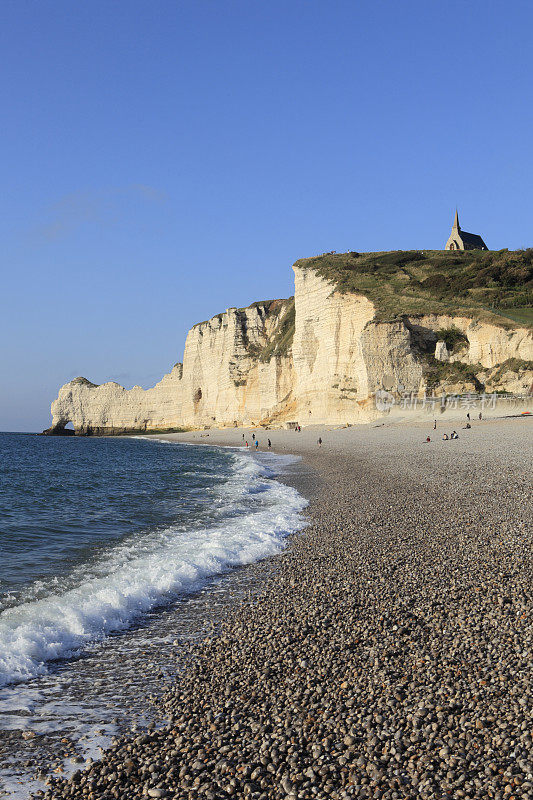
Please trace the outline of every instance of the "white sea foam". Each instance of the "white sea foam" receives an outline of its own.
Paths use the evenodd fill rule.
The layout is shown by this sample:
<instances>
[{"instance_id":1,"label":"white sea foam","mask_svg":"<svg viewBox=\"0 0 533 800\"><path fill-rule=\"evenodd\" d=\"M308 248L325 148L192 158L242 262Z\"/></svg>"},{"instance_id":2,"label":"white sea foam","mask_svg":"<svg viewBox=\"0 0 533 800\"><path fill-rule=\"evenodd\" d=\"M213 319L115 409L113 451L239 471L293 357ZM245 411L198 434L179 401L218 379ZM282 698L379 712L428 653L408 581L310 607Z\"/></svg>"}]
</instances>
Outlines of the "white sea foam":
<instances>
[{"instance_id":1,"label":"white sea foam","mask_svg":"<svg viewBox=\"0 0 533 800\"><path fill-rule=\"evenodd\" d=\"M247 455L233 453L233 473L211 499L215 508L213 524L208 527L186 530L181 526L137 535L115 547L95 563L87 565L83 574L79 573L57 593L27 601L0 613L0 687L47 672L48 662L75 654L87 644L101 639L112 632L126 629L145 612L181 593L195 591L208 578L234 566L247 564L277 553L283 546L285 537L306 525L301 513L307 502L294 489L269 478L274 464L265 465Z\"/></svg>"}]
</instances>

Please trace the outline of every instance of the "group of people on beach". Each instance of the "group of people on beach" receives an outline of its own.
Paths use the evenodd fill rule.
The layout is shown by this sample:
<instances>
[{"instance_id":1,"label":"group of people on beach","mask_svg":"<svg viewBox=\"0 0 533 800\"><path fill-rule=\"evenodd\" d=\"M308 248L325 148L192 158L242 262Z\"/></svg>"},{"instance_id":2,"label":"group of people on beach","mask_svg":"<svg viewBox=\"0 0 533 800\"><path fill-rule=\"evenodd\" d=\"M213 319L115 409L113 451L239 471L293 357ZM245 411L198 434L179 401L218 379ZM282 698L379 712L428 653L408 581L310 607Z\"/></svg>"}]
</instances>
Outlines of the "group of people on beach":
<instances>
[{"instance_id":1,"label":"group of people on beach","mask_svg":"<svg viewBox=\"0 0 533 800\"><path fill-rule=\"evenodd\" d=\"M460 438L457 432L454 430L449 436L447 433L443 433L442 440L445 441L451 440ZM467 420L466 424L463 428L464 430L471 429L470 415L469 411L466 416ZM433 430L437 430L437 419L434 420ZM480 422L482 418L482 412L479 412L478 418ZM430 436L427 436L425 442L431 442Z\"/></svg>"},{"instance_id":2,"label":"group of people on beach","mask_svg":"<svg viewBox=\"0 0 533 800\"><path fill-rule=\"evenodd\" d=\"M253 441L252 447L256 447L255 448L257 451L259 447L259 440L256 438L255 433L252 433L252 443ZM249 448L249 442L245 439L245 435L243 432L242 437L242 438L245 443L246 448ZM268 437L267 441L267 445L268 449L271 449L272 445L271 441Z\"/></svg>"}]
</instances>

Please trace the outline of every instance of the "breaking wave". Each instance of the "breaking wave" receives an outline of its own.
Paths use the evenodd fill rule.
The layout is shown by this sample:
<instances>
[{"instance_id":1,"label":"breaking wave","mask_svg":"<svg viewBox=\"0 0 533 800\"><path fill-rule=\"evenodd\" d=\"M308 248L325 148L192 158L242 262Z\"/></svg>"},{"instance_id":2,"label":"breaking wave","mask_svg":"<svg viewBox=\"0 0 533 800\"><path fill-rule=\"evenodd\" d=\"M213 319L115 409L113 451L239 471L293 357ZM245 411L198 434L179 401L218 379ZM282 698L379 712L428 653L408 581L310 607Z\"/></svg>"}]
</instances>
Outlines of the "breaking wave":
<instances>
[{"instance_id":1,"label":"breaking wave","mask_svg":"<svg viewBox=\"0 0 533 800\"><path fill-rule=\"evenodd\" d=\"M75 655L91 644L114 632L125 630L156 606L172 602L179 594L196 591L210 577L236 566L251 563L281 551L287 535L301 529L306 524L301 513L307 502L295 489L273 480L277 467L283 464L283 458L272 456L262 464L248 455L234 452L228 455L229 468L227 477L208 498L212 513L209 524L168 526L136 533L75 568L43 593L42 585L28 589L17 605L6 608L0 615L0 686L29 679L46 671L50 662Z\"/></svg>"}]
</instances>

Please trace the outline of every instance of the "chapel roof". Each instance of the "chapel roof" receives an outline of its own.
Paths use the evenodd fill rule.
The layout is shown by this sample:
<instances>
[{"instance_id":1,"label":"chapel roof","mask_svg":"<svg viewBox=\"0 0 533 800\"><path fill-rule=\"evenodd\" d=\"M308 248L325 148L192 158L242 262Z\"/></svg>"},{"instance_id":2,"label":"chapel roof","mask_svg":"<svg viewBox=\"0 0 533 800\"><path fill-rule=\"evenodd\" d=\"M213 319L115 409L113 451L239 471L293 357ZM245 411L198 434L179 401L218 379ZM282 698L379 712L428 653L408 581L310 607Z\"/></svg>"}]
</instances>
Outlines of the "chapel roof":
<instances>
[{"instance_id":1,"label":"chapel roof","mask_svg":"<svg viewBox=\"0 0 533 800\"><path fill-rule=\"evenodd\" d=\"M460 229L459 234L465 245L469 245L477 249L479 248L486 249L486 246L482 237L476 234L470 233Z\"/></svg>"}]
</instances>

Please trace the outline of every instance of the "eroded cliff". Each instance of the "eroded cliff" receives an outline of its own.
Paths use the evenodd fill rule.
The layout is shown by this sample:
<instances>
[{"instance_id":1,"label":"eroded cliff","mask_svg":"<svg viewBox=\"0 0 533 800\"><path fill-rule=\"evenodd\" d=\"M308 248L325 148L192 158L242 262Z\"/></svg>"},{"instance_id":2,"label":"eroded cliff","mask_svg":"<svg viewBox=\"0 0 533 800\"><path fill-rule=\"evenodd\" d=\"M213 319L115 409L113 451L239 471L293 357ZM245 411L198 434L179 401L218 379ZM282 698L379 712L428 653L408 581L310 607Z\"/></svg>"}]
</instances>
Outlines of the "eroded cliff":
<instances>
[{"instance_id":1,"label":"eroded cliff","mask_svg":"<svg viewBox=\"0 0 533 800\"><path fill-rule=\"evenodd\" d=\"M257 303L245 309L233 308L193 327L187 336L182 364L178 364L151 389L137 387L127 390L115 383L95 385L80 377L64 385L51 408L53 420L48 433L61 433L70 421L77 434L108 434L189 428L265 424L275 425L293 421L303 425L320 423L335 424L362 422L380 416L374 400L376 391L383 388L418 394L429 388L446 386L455 392L482 388L527 392L533 381L533 336L527 327L500 326L463 316L443 314L407 314L388 320L376 311L376 303L363 293L340 291L335 282L305 261L295 263L295 298Z\"/></svg>"}]
</instances>

